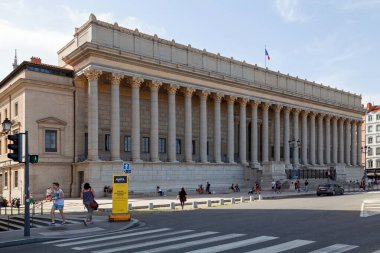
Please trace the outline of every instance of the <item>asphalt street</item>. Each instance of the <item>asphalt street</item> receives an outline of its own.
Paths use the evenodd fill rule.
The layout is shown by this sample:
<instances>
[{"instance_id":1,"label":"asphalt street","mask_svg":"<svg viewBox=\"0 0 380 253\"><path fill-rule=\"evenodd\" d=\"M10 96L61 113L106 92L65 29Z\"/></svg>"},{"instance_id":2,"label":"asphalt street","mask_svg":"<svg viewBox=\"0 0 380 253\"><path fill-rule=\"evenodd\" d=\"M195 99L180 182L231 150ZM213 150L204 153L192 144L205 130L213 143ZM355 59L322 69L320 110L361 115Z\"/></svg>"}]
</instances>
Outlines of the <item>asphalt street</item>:
<instances>
[{"instance_id":1,"label":"asphalt street","mask_svg":"<svg viewBox=\"0 0 380 253\"><path fill-rule=\"evenodd\" d=\"M11 252L76 252L199 252L261 252L265 253L284 252L358 252L362 253L371 252L377 252L380 248L379 231L380 211L373 207L378 201L380 205L380 193L371 193L347 194L342 196L320 197L313 196L288 199L265 200L233 205L228 205L204 209L187 211L144 211L134 212L133 216L145 224L141 227L130 231L98 236L90 235L67 240L4 248L0 250L2 253ZM373 203L367 211L363 201Z\"/></svg>"}]
</instances>

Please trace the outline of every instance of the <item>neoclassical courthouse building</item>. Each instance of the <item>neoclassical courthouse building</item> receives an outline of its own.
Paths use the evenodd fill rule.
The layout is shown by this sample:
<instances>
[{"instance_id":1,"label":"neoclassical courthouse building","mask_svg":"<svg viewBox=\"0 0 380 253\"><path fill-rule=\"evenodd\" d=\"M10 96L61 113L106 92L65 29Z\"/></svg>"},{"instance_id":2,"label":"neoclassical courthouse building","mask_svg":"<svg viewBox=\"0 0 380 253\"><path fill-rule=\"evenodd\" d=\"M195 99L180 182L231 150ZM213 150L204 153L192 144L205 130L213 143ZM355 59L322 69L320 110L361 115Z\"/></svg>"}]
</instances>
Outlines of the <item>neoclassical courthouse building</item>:
<instances>
[{"instance_id":1,"label":"neoclassical courthouse building","mask_svg":"<svg viewBox=\"0 0 380 253\"><path fill-rule=\"evenodd\" d=\"M30 137L30 154L39 154L39 163L31 165L30 177L32 194L42 196L52 181L59 181L67 195L78 196L81 184L88 181L100 193L105 185L111 185L111 174L122 172L123 161L131 164L130 190L136 192L153 192L157 186L175 191L181 186L192 188L209 180L213 188L226 188L233 183L250 187L257 180L267 185L272 179L286 179L285 170L292 168L293 157L296 169L307 168L313 170L333 168L337 171L337 180L359 179L361 175L361 129L363 110L361 104L361 96L341 90L236 60L161 38L100 21L92 14L87 22L75 30L74 38L58 51L59 66L52 66L40 63L37 58L21 64L0 82L0 103L1 122L7 117L12 120L12 133L28 130ZM3 134L0 145L1 164L0 171L2 196L7 197L20 195L23 191L23 164L11 163L7 157L6 138ZM299 141L300 147L291 148L290 140Z\"/></svg>"}]
</instances>

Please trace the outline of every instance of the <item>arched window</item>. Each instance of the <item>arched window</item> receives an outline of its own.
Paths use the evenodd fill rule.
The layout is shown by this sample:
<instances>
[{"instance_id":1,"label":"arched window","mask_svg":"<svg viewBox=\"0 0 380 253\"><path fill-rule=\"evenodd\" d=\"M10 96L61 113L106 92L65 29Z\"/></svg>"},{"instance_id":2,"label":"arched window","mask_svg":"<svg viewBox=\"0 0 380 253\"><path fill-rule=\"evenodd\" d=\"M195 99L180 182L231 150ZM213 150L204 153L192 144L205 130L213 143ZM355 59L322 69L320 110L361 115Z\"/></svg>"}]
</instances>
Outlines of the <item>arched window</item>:
<instances>
[{"instance_id":1,"label":"arched window","mask_svg":"<svg viewBox=\"0 0 380 253\"><path fill-rule=\"evenodd\" d=\"M368 160L368 168L373 168L373 161L372 160Z\"/></svg>"},{"instance_id":2,"label":"arched window","mask_svg":"<svg viewBox=\"0 0 380 253\"><path fill-rule=\"evenodd\" d=\"M380 168L380 159L377 159L376 162L376 168Z\"/></svg>"}]
</instances>

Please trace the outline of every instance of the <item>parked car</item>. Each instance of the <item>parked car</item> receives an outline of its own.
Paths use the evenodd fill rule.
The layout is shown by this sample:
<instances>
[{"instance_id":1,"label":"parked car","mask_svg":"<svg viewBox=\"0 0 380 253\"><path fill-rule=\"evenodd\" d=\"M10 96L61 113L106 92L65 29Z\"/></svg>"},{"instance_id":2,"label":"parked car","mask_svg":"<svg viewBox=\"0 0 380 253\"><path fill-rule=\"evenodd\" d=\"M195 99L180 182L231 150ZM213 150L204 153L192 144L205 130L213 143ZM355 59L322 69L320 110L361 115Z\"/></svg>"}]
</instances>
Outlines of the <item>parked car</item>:
<instances>
[{"instance_id":1,"label":"parked car","mask_svg":"<svg viewBox=\"0 0 380 253\"><path fill-rule=\"evenodd\" d=\"M339 194L342 195L344 194L344 190L343 187L338 184L322 184L320 185L319 185L316 192L317 192L317 196L321 196L322 194L331 195L335 195Z\"/></svg>"}]
</instances>

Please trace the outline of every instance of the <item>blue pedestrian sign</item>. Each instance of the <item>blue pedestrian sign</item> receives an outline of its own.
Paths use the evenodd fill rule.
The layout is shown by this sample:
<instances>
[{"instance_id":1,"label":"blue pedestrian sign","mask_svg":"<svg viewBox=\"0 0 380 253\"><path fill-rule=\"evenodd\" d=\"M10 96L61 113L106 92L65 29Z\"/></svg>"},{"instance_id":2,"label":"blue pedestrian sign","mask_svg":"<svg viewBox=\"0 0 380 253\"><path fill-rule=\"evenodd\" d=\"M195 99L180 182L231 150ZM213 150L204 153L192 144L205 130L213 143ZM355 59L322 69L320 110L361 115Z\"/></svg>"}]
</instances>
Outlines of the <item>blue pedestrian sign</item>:
<instances>
[{"instance_id":1,"label":"blue pedestrian sign","mask_svg":"<svg viewBox=\"0 0 380 253\"><path fill-rule=\"evenodd\" d=\"M131 167L129 163L125 162L123 162L123 168L122 168L124 173L126 174L130 174L131 172Z\"/></svg>"}]
</instances>

